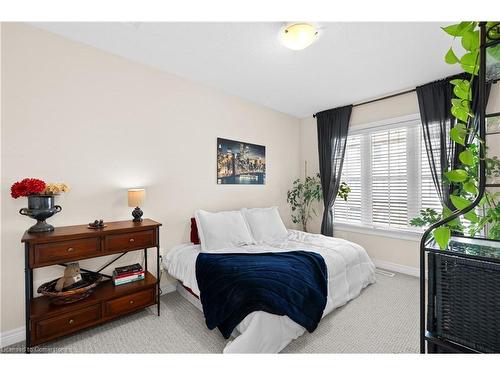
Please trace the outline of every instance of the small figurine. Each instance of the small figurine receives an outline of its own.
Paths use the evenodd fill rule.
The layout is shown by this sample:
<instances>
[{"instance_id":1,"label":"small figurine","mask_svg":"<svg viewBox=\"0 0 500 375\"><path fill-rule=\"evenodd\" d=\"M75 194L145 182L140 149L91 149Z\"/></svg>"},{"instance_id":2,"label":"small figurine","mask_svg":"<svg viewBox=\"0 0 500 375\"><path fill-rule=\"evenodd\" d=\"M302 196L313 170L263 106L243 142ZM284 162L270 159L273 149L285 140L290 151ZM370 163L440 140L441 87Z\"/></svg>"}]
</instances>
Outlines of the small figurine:
<instances>
[{"instance_id":1,"label":"small figurine","mask_svg":"<svg viewBox=\"0 0 500 375\"><path fill-rule=\"evenodd\" d=\"M92 223L89 223L89 228L96 229L100 229L105 227L106 225L104 223L103 219L99 219L101 220L96 220Z\"/></svg>"},{"instance_id":2,"label":"small figurine","mask_svg":"<svg viewBox=\"0 0 500 375\"><path fill-rule=\"evenodd\" d=\"M72 263L67 265L65 269L64 274L57 282L55 286L55 291L61 291L65 288L67 288L77 282L82 280L82 275L81 277L79 263Z\"/></svg>"}]
</instances>

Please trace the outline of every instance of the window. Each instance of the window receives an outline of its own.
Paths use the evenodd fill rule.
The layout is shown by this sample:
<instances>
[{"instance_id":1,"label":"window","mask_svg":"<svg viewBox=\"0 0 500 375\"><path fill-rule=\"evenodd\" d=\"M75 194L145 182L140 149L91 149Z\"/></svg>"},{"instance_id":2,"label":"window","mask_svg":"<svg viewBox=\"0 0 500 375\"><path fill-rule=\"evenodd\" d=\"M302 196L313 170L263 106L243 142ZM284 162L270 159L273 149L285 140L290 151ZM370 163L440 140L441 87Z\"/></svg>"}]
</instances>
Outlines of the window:
<instances>
[{"instance_id":1,"label":"window","mask_svg":"<svg viewBox=\"0 0 500 375\"><path fill-rule=\"evenodd\" d=\"M362 198L361 193L362 189L361 182L361 135L348 135L342 173L342 181L347 183L351 189L347 202L337 198L334 204L334 214L335 220L341 220L361 224L361 214Z\"/></svg>"},{"instance_id":2,"label":"window","mask_svg":"<svg viewBox=\"0 0 500 375\"><path fill-rule=\"evenodd\" d=\"M348 137L341 181L345 181L351 187L348 202L336 198L334 206L334 222L345 223L374 228L405 230L417 230L409 226L409 220L417 216L422 208L433 208L440 212L441 205L434 187L425 149L420 121L416 115L409 119L390 120L383 124L354 128Z\"/></svg>"}]
</instances>

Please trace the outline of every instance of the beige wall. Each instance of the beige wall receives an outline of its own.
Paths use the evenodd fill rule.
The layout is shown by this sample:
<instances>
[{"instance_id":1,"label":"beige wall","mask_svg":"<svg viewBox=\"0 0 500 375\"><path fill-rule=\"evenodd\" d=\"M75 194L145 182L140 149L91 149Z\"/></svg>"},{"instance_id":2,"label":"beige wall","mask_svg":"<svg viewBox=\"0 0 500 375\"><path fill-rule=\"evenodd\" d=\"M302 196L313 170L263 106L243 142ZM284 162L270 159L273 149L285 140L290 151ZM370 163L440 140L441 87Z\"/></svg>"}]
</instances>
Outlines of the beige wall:
<instances>
[{"instance_id":1,"label":"beige wall","mask_svg":"<svg viewBox=\"0 0 500 375\"><path fill-rule=\"evenodd\" d=\"M371 258L382 261L415 268L419 268L419 239L416 235L414 239L400 239L377 235L360 233L355 230L349 231L335 230L334 235L347 239L360 244L365 247ZM391 118L414 114L419 112L417 98L415 92L354 108L352 114L350 127L353 128L359 125ZM307 162L307 171L309 175L318 171L318 161L317 140L316 121L312 116L301 120L300 132L301 146L301 164L302 168L301 175L304 175L304 163ZM489 101L488 112L500 112L500 85L493 85ZM500 155L500 143L497 138L489 139L489 155ZM309 227L309 231L320 232L321 217L316 217Z\"/></svg>"},{"instance_id":2,"label":"beige wall","mask_svg":"<svg viewBox=\"0 0 500 375\"><path fill-rule=\"evenodd\" d=\"M248 207L278 205L285 221L290 218L285 193L299 173L299 120L160 71L62 38L26 25L3 23L2 28L2 135L1 248L1 333L23 326L24 316L24 278L23 250L20 239L25 229L33 224L32 220L18 214L19 209L26 206L26 199L12 199L9 194L10 185L15 181L27 177L38 177L48 181L65 181L72 187L72 191L56 199L64 211L48 220L56 226L86 223L96 218L107 220L129 220L131 209L127 207L126 191L127 187L146 187L147 200L143 208L145 215L162 223L161 244L165 249L189 239L188 221L195 209L220 210ZM216 181L216 140L218 136L267 145L267 183L263 186L217 186ZM34 271L37 283L60 276L61 268L53 267ZM103 264L105 260L101 259L92 265ZM128 257L122 264L135 260Z\"/></svg>"}]
</instances>

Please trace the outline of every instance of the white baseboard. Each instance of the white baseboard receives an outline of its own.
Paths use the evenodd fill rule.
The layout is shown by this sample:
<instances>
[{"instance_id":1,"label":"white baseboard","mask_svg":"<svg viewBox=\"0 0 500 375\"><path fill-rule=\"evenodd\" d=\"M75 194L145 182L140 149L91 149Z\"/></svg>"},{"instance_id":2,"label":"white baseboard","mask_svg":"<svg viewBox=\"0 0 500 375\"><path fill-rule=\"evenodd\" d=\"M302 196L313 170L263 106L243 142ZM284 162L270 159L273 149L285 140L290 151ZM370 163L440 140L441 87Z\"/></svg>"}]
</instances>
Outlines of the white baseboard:
<instances>
[{"instance_id":1,"label":"white baseboard","mask_svg":"<svg viewBox=\"0 0 500 375\"><path fill-rule=\"evenodd\" d=\"M376 259L372 259L373 262L377 268L379 268L394 272L396 272L416 277L419 277L420 273L420 272L419 268L398 264L382 260Z\"/></svg>"},{"instance_id":2,"label":"white baseboard","mask_svg":"<svg viewBox=\"0 0 500 375\"><path fill-rule=\"evenodd\" d=\"M25 330L24 326L12 330L0 333L0 347L2 348L7 346L12 345L25 340ZM166 283L160 286L163 295L176 291L176 284L170 283Z\"/></svg>"},{"instance_id":3,"label":"white baseboard","mask_svg":"<svg viewBox=\"0 0 500 375\"><path fill-rule=\"evenodd\" d=\"M12 345L25 340L25 330L24 326L5 332L0 333L0 347L2 348L7 346Z\"/></svg>"}]
</instances>

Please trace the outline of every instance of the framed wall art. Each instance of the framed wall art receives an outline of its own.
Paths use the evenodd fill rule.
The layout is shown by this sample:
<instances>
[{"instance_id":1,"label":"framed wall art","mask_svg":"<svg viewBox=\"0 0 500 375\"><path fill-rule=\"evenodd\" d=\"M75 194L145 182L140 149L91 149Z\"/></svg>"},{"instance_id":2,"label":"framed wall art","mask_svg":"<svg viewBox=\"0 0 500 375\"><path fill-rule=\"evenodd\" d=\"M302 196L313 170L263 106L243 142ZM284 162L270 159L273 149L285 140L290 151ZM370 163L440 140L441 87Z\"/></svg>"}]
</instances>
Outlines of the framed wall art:
<instances>
[{"instance_id":1,"label":"framed wall art","mask_svg":"<svg viewBox=\"0 0 500 375\"><path fill-rule=\"evenodd\" d=\"M217 138L217 184L226 184L261 185L266 183L266 150L265 146L253 144L248 142L238 141L221 138Z\"/></svg>"}]
</instances>

